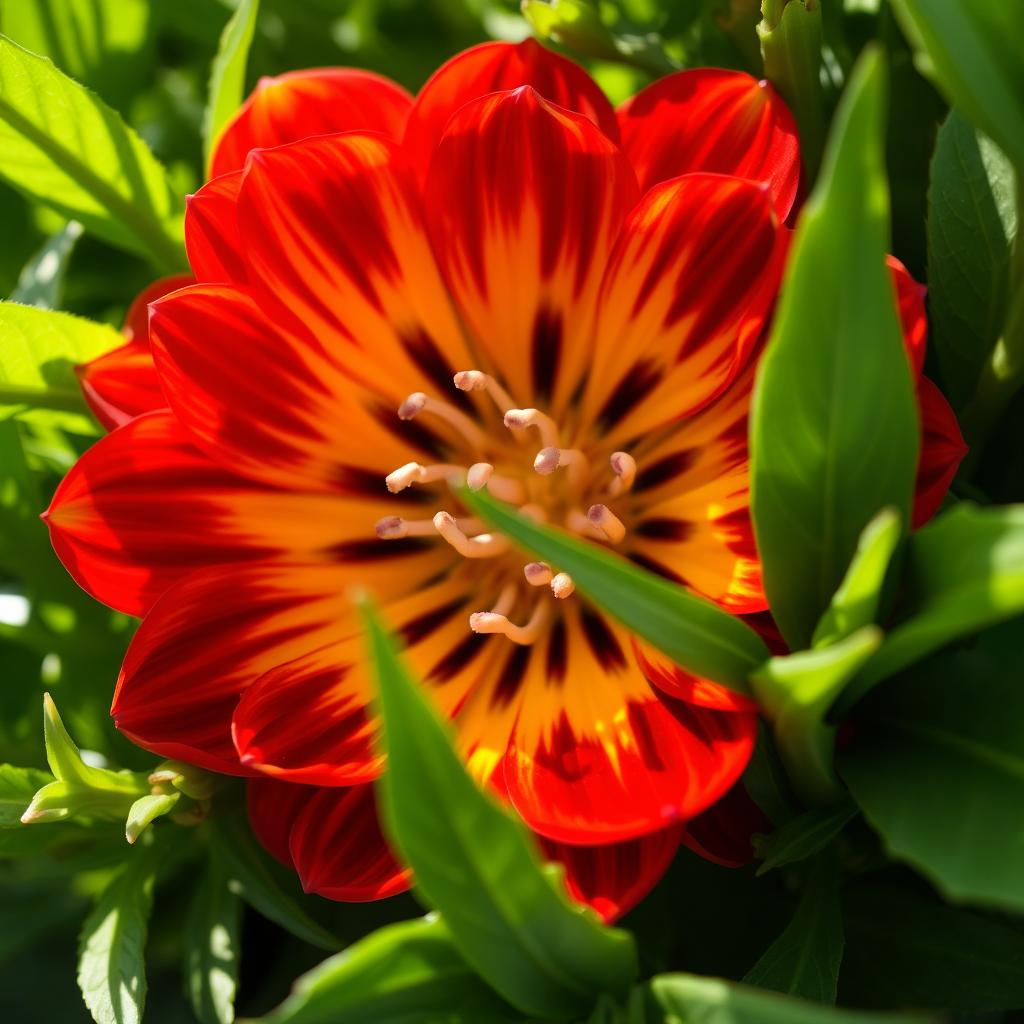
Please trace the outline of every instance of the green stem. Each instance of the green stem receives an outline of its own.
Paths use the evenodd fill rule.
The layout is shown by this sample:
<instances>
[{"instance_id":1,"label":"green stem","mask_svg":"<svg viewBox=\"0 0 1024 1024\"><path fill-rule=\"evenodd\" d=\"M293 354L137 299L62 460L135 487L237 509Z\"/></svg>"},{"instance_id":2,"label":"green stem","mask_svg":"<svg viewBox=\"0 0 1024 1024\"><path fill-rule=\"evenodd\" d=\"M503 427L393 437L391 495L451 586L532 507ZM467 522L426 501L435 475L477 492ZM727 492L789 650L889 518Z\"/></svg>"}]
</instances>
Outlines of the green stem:
<instances>
[{"instance_id":1,"label":"green stem","mask_svg":"<svg viewBox=\"0 0 1024 1024\"><path fill-rule=\"evenodd\" d=\"M0 406L23 406L27 408L48 409L86 414L86 407L80 391L42 390L8 384L0 385Z\"/></svg>"}]
</instances>

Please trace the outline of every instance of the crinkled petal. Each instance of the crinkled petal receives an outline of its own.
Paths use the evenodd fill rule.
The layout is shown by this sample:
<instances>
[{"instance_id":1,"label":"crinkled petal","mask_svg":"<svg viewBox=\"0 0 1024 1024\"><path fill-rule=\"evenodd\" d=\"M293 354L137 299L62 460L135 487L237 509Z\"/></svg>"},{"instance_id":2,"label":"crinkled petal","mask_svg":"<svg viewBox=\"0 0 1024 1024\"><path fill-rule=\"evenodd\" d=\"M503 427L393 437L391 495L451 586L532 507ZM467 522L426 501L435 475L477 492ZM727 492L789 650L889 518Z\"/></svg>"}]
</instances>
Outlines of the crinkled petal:
<instances>
[{"instance_id":1,"label":"crinkled petal","mask_svg":"<svg viewBox=\"0 0 1024 1024\"><path fill-rule=\"evenodd\" d=\"M273 147L314 136L348 131L378 132L396 139L401 139L413 100L401 86L378 74L355 68L322 68L294 71L272 78L263 78L218 139L214 151L211 170L213 177L241 169L251 149Z\"/></svg>"},{"instance_id":2,"label":"crinkled petal","mask_svg":"<svg viewBox=\"0 0 1024 1024\"><path fill-rule=\"evenodd\" d=\"M921 449L915 486L915 496L911 526L916 529L925 524L940 508L961 462L968 451L955 414L937 386L928 377L920 376L917 392L922 421Z\"/></svg>"},{"instance_id":3,"label":"crinkled petal","mask_svg":"<svg viewBox=\"0 0 1024 1024\"><path fill-rule=\"evenodd\" d=\"M789 110L771 86L744 73L711 68L682 71L659 79L623 104L618 113L623 147L633 164L643 189L683 174L708 171L765 183L770 191L780 220L787 218L796 197L800 175L800 155L796 124Z\"/></svg>"},{"instance_id":4,"label":"crinkled petal","mask_svg":"<svg viewBox=\"0 0 1024 1024\"><path fill-rule=\"evenodd\" d=\"M245 276L242 241L239 232L237 216L237 202L242 179L242 171L236 171L211 180L186 199L186 209L184 222L185 244L190 265L197 281L219 283L244 282Z\"/></svg>"}]
</instances>

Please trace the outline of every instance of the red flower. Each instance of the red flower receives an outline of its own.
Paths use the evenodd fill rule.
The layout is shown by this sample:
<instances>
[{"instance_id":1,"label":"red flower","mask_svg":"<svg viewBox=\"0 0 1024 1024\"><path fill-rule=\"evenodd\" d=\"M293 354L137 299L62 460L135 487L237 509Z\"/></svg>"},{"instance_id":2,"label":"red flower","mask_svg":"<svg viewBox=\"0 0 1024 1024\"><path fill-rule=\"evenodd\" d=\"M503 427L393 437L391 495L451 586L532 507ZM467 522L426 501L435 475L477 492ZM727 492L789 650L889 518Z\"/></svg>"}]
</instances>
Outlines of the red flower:
<instances>
[{"instance_id":1,"label":"red flower","mask_svg":"<svg viewBox=\"0 0 1024 1024\"><path fill-rule=\"evenodd\" d=\"M353 581L372 587L405 640L411 663L453 725L470 770L501 793L568 869L570 890L611 918L636 902L663 871L681 840L726 863L744 859L745 831L729 828L729 807L745 803L735 785L755 742L756 708L718 686L684 676L571 593L571 581L538 564L526 566L505 541L462 514L444 483L454 472L541 517L568 527L742 615L766 609L748 509L747 418L755 353L776 297L787 246L783 227L798 187L798 150L792 118L769 86L738 73L685 71L654 84L616 112L581 68L531 43L478 46L441 67L414 102L388 81L356 71L305 72L262 84L224 135L213 165L224 172L189 200L187 248L197 282L151 303L152 374L119 428L84 455L59 488L48 517L57 552L77 581L99 599L144 619L127 655L111 709L119 728L149 750L248 777L255 831L315 891L337 899L375 899L408 884L381 837L369 784L379 771L361 638L344 594ZM919 517L933 512L963 451L954 419L940 395L924 382L925 445ZM894 266L908 340L918 371L925 327L921 289ZM86 370L87 393L112 405L115 385L99 362Z\"/></svg>"}]
</instances>

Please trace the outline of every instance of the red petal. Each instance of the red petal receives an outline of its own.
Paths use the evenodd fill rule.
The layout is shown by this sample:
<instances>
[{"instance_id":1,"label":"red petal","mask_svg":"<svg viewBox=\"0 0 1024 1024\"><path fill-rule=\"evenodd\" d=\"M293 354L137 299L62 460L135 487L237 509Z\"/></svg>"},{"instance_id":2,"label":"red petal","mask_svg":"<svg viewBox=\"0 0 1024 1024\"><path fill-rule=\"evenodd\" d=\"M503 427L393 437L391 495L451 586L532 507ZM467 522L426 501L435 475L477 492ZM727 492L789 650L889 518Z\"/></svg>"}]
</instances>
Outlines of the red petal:
<instances>
[{"instance_id":1,"label":"red petal","mask_svg":"<svg viewBox=\"0 0 1024 1024\"><path fill-rule=\"evenodd\" d=\"M339 527L342 499L282 493L256 485L219 467L196 449L171 413L164 410L142 415L99 441L77 461L58 488L46 516L55 550L77 583L98 599L128 614L142 615L167 588L191 570L206 566L227 566L274 554L299 554L332 548L345 534Z\"/></svg>"},{"instance_id":2,"label":"red petal","mask_svg":"<svg viewBox=\"0 0 1024 1024\"><path fill-rule=\"evenodd\" d=\"M348 134L320 138L253 154L242 182L238 210L249 284L258 307L281 329L319 348L368 390L384 397L393 410L411 391L453 392L452 374L471 365L461 330L434 262L422 222L421 201L394 145L380 136Z\"/></svg>"},{"instance_id":3,"label":"red petal","mask_svg":"<svg viewBox=\"0 0 1024 1024\"><path fill-rule=\"evenodd\" d=\"M211 180L186 199L186 210L184 223L185 243L189 262L196 279L201 282L245 282L245 267L242 255L243 248L238 226L236 209L243 173L238 171Z\"/></svg>"},{"instance_id":4,"label":"red petal","mask_svg":"<svg viewBox=\"0 0 1024 1024\"><path fill-rule=\"evenodd\" d=\"M721 175L691 174L650 190L629 216L608 266L600 295L583 416L598 419L608 444L624 444L658 426L693 414L723 392L745 366L768 318L777 293L788 243L785 230L780 230L766 190L755 183Z\"/></svg>"},{"instance_id":5,"label":"red petal","mask_svg":"<svg viewBox=\"0 0 1024 1024\"><path fill-rule=\"evenodd\" d=\"M681 71L658 80L627 101L618 111L623 147L632 162L643 189L686 173L709 172L731 175L768 184L780 221L786 218L796 197L800 173L799 141L793 116L771 86L744 73L710 68Z\"/></svg>"},{"instance_id":6,"label":"red petal","mask_svg":"<svg viewBox=\"0 0 1024 1024\"><path fill-rule=\"evenodd\" d=\"M587 737L574 730L565 711L533 750L521 747L518 725L503 767L510 800L530 827L544 836L565 842L599 844L623 841L661 830L673 822L694 817L723 795L743 771L754 747L757 720L754 714L722 713L652 696L649 700L627 701L610 730Z\"/></svg>"},{"instance_id":7,"label":"red petal","mask_svg":"<svg viewBox=\"0 0 1024 1024\"><path fill-rule=\"evenodd\" d=\"M493 370L512 393L558 417L585 376L592 357L594 302L615 238L636 197L635 179L623 155L587 118L554 106L529 87L473 100L452 118L435 154L426 190L428 219L435 253L464 319Z\"/></svg>"},{"instance_id":8,"label":"red petal","mask_svg":"<svg viewBox=\"0 0 1024 1024\"><path fill-rule=\"evenodd\" d=\"M648 680L661 692L692 705L723 711L758 713L759 707L756 701L724 686L694 675L673 662L656 650L634 638L634 646L637 658Z\"/></svg>"},{"instance_id":9,"label":"red petal","mask_svg":"<svg viewBox=\"0 0 1024 1024\"><path fill-rule=\"evenodd\" d=\"M383 76L355 68L325 68L296 71L261 80L217 141L211 167L213 177L241 169L251 149L273 147L318 135L352 131L379 132L396 139L401 138L413 99L403 88Z\"/></svg>"},{"instance_id":10,"label":"red petal","mask_svg":"<svg viewBox=\"0 0 1024 1024\"><path fill-rule=\"evenodd\" d=\"M928 324L925 300L927 289L913 278L902 263L894 257L888 255L887 262L895 286L898 309L905 342L915 376L919 376L923 368L926 352Z\"/></svg>"},{"instance_id":11,"label":"red petal","mask_svg":"<svg viewBox=\"0 0 1024 1024\"><path fill-rule=\"evenodd\" d=\"M411 873L399 865L391 852L380 828L373 785L317 789L297 817L291 831L290 852L305 891L338 901L359 902L381 899L406 891L411 883Z\"/></svg>"},{"instance_id":12,"label":"red petal","mask_svg":"<svg viewBox=\"0 0 1024 1024\"><path fill-rule=\"evenodd\" d=\"M620 139L615 113L601 89L581 66L529 39L518 44L499 42L484 43L460 53L438 69L421 90L410 115L405 137L405 146L416 166L421 179L425 179L434 150L453 115L468 102L489 94L529 86L552 103L585 116L615 143Z\"/></svg>"},{"instance_id":13,"label":"red petal","mask_svg":"<svg viewBox=\"0 0 1024 1024\"><path fill-rule=\"evenodd\" d=\"M683 826L677 825L627 842L593 846L572 845L541 838L541 847L547 857L563 865L566 871L565 882L570 895L578 901L589 905L607 922L612 922L638 904L656 884L671 863L678 849Z\"/></svg>"},{"instance_id":14,"label":"red petal","mask_svg":"<svg viewBox=\"0 0 1024 1024\"><path fill-rule=\"evenodd\" d=\"M292 827L299 813L317 791L309 787L282 782L275 779L260 777L247 781L247 805L250 824L257 839L275 858L290 869L294 868L289 847Z\"/></svg>"},{"instance_id":15,"label":"red petal","mask_svg":"<svg viewBox=\"0 0 1024 1024\"><path fill-rule=\"evenodd\" d=\"M358 670L363 654L360 639L342 647L336 646L318 651L267 672L244 692L235 711L232 728L235 745L242 763L274 776L297 783L337 786L370 781L380 772L381 760L373 749L374 728L366 707L370 696L364 673Z\"/></svg>"},{"instance_id":16,"label":"red petal","mask_svg":"<svg viewBox=\"0 0 1024 1024\"><path fill-rule=\"evenodd\" d=\"M938 511L949 489L960 463L968 451L954 412L936 385L928 377L920 376L917 393L922 419L922 441L916 481L912 525L915 530L923 525Z\"/></svg>"},{"instance_id":17,"label":"red petal","mask_svg":"<svg viewBox=\"0 0 1024 1024\"><path fill-rule=\"evenodd\" d=\"M752 837L757 833L765 834L772 831L773 825L747 793L742 781L738 781L724 796L707 810L686 823L680 842L702 857L721 866L736 868L744 866L753 859Z\"/></svg>"}]
</instances>

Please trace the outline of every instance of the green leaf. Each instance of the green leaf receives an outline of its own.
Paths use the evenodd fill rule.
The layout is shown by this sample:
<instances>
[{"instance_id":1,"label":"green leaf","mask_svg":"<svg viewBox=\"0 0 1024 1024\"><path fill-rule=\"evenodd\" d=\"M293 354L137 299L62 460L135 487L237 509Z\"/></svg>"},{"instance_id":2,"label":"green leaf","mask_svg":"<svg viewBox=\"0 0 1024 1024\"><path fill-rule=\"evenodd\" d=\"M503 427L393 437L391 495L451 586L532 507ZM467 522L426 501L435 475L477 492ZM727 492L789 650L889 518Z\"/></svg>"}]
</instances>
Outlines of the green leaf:
<instances>
[{"instance_id":1,"label":"green leaf","mask_svg":"<svg viewBox=\"0 0 1024 1024\"><path fill-rule=\"evenodd\" d=\"M763 861L756 874L761 875L775 868L801 861L819 852L858 814L858 808L852 804L842 804L835 807L814 808L789 821L770 835L755 837L753 841L757 855Z\"/></svg>"},{"instance_id":2,"label":"green leaf","mask_svg":"<svg viewBox=\"0 0 1024 1024\"><path fill-rule=\"evenodd\" d=\"M1005 320L1011 249L1017 228L1014 172L1007 158L988 138L971 126L958 109L953 108L940 130L932 162L928 204L928 274L930 315L930 348L936 353L942 374L943 390L955 407L962 408L973 393L982 366L999 337Z\"/></svg>"},{"instance_id":3,"label":"green leaf","mask_svg":"<svg viewBox=\"0 0 1024 1024\"><path fill-rule=\"evenodd\" d=\"M176 792L171 794L148 794L140 797L134 802L129 810L126 823L125 834L128 844L134 844L140 836L156 818L170 813L181 798L181 792Z\"/></svg>"},{"instance_id":4,"label":"green leaf","mask_svg":"<svg viewBox=\"0 0 1024 1024\"><path fill-rule=\"evenodd\" d=\"M9 764L0 764L0 829L21 828L21 818L37 790L52 781L49 774L38 769L17 767Z\"/></svg>"},{"instance_id":5,"label":"green leaf","mask_svg":"<svg viewBox=\"0 0 1024 1024\"><path fill-rule=\"evenodd\" d=\"M241 0L234 13L227 23L221 35L217 53L211 68L208 102L203 124L205 165L209 177L214 148L223 129L242 103L249 50L254 36L260 0Z\"/></svg>"},{"instance_id":6,"label":"green leaf","mask_svg":"<svg viewBox=\"0 0 1024 1024\"><path fill-rule=\"evenodd\" d=\"M436 916L389 925L369 935L342 953L331 958L297 981L294 992L281 1006L262 1020L267 1024L365 1024L418 1024L422 1021L442 1020L449 1024L488 1024L522 1020L522 1016L503 1003L472 969L458 951L444 922Z\"/></svg>"},{"instance_id":7,"label":"green leaf","mask_svg":"<svg viewBox=\"0 0 1024 1024\"><path fill-rule=\"evenodd\" d=\"M850 678L879 647L883 634L876 626L865 626L849 637L831 646L772 658L751 676L754 693L771 723L779 753L796 792L809 804L831 804L842 798L842 791L834 772L835 729L825 723L826 713Z\"/></svg>"},{"instance_id":8,"label":"green leaf","mask_svg":"<svg viewBox=\"0 0 1024 1024\"><path fill-rule=\"evenodd\" d=\"M837 986L844 945L843 922L839 896L838 860L833 850L821 852L810 865L799 904L792 920L785 930L758 961L742 981L747 984L832 1005L836 1000Z\"/></svg>"},{"instance_id":9,"label":"green leaf","mask_svg":"<svg viewBox=\"0 0 1024 1024\"><path fill-rule=\"evenodd\" d=\"M892 506L908 522L918 454L919 426L914 389L895 304L894 290L886 264L889 206L883 159L885 69L879 52L869 48L859 62L837 112L819 181L800 217L774 327L759 372L751 408L752 508L767 592L774 616L792 649L807 648L817 622L841 582L865 526L880 509Z\"/></svg>"},{"instance_id":10,"label":"green leaf","mask_svg":"<svg viewBox=\"0 0 1024 1024\"><path fill-rule=\"evenodd\" d=\"M182 237L183 201L159 163L139 137L99 98L57 70L48 59L32 54L5 37L0 37L0 176L32 199L46 204L111 243L145 255L167 273L186 266Z\"/></svg>"},{"instance_id":11,"label":"green leaf","mask_svg":"<svg viewBox=\"0 0 1024 1024\"><path fill-rule=\"evenodd\" d=\"M749 694L748 675L769 656L762 639L742 621L693 594L627 562L618 555L556 529L540 525L484 493L463 489L460 495L469 508L503 534L539 558L568 573L581 593L610 615L679 664L693 672L742 693Z\"/></svg>"},{"instance_id":12,"label":"green leaf","mask_svg":"<svg viewBox=\"0 0 1024 1024\"><path fill-rule=\"evenodd\" d=\"M880 833L891 854L916 866L950 897L1024 911L1024 688L1024 647L1020 643L1020 619L983 635L973 648L934 657L877 690L858 715L855 741L838 756L839 771L870 824Z\"/></svg>"},{"instance_id":13,"label":"green leaf","mask_svg":"<svg viewBox=\"0 0 1024 1024\"><path fill-rule=\"evenodd\" d=\"M151 844L136 848L127 858L126 867L105 887L83 926L79 943L78 983L85 1002L96 1024L141 1024L146 992L144 953L148 919L152 908L152 893L159 860L158 848Z\"/></svg>"},{"instance_id":14,"label":"green leaf","mask_svg":"<svg viewBox=\"0 0 1024 1024\"><path fill-rule=\"evenodd\" d=\"M844 578L817 626L812 641L813 647L826 647L849 636L857 630L878 621L882 590L890 563L899 543L901 532L899 516L894 510L884 509L869 522L862 533L852 560Z\"/></svg>"},{"instance_id":15,"label":"green leaf","mask_svg":"<svg viewBox=\"0 0 1024 1024\"><path fill-rule=\"evenodd\" d=\"M668 974L654 978L650 984L653 999L666 1015L664 1024L913 1024L923 1024L923 1018L844 1011L717 979L683 974Z\"/></svg>"},{"instance_id":16,"label":"green leaf","mask_svg":"<svg viewBox=\"0 0 1024 1024\"><path fill-rule=\"evenodd\" d=\"M15 414L31 420L34 409L64 410L75 414L68 424L72 429L80 425L86 434L94 429L84 410L85 406L74 370L75 366L99 356L124 343L124 338L111 327L65 313L0 302L0 414L1 419Z\"/></svg>"},{"instance_id":17,"label":"green leaf","mask_svg":"<svg viewBox=\"0 0 1024 1024\"><path fill-rule=\"evenodd\" d=\"M1024 505L980 508L964 501L914 534L909 541L905 575L903 620L890 631L878 652L859 671L837 703L833 717L840 717L882 680L962 636L968 635L1024 612Z\"/></svg>"},{"instance_id":18,"label":"green leaf","mask_svg":"<svg viewBox=\"0 0 1024 1024\"><path fill-rule=\"evenodd\" d=\"M847 940L840 983L840 998L871 1007L910 1006L962 1011L1009 1010L1024 1006L1024 935L1017 926L941 902L925 893L919 893L904 886L866 882L844 891L843 911Z\"/></svg>"},{"instance_id":19,"label":"green leaf","mask_svg":"<svg viewBox=\"0 0 1024 1024\"><path fill-rule=\"evenodd\" d=\"M417 887L429 904L441 911L454 941L464 957L507 1001L527 1013L552 1016L586 1012L600 992L624 995L638 970L632 936L603 926L585 908L572 906L556 880L542 870L538 854L524 827L484 794L467 774L443 726L421 690L408 675L375 612L365 603L362 610L379 688L388 768L383 778L383 812L389 832L415 876Z\"/></svg>"},{"instance_id":20,"label":"green leaf","mask_svg":"<svg viewBox=\"0 0 1024 1024\"><path fill-rule=\"evenodd\" d=\"M62 230L49 237L40 249L22 271L16 288L9 297L11 302L43 309L56 309L60 304L68 261L82 230L81 225L74 221L69 221Z\"/></svg>"},{"instance_id":21,"label":"green leaf","mask_svg":"<svg viewBox=\"0 0 1024 1024\"><path fill-rule=\"evenodd\" d=\"M891 0L902 26L916 49L926 56L922 69L946 96L1002 148L1019 169L1024 169L1024 43L1016 5L999 0L972 0L968 2L951 2L947 0Z\"/></svg>"},{"instance_id":22,"label":"green leaf","mask_svg":"<svg viewBox=\"0 0 1024 1024\"><path fill-rule=\"evenodd\" d=\"M337 938L315 921L302 906L304 898L294 873L286 870L263 851L252 835L245 814L236 810L218 811L209 820L211 845L214 856L219 860L235 891L259 912L297 937L319 948L334 951L340 946Z\"/></svg>"},{"instance_id":23,"label":"green leaf","mask_svg":"<svg viewBox=\"0 0 1024 1024\"><path fill-rule=\"evenodd\" d=\"M234 1004L237 987L240 951L241 901L229 886L227 877L218 862L210 860L192 899L185 931L185 966L186 988L190 1003L200 1024L231 1024L235 1017Z\"/></svg>"}]
</instances>

